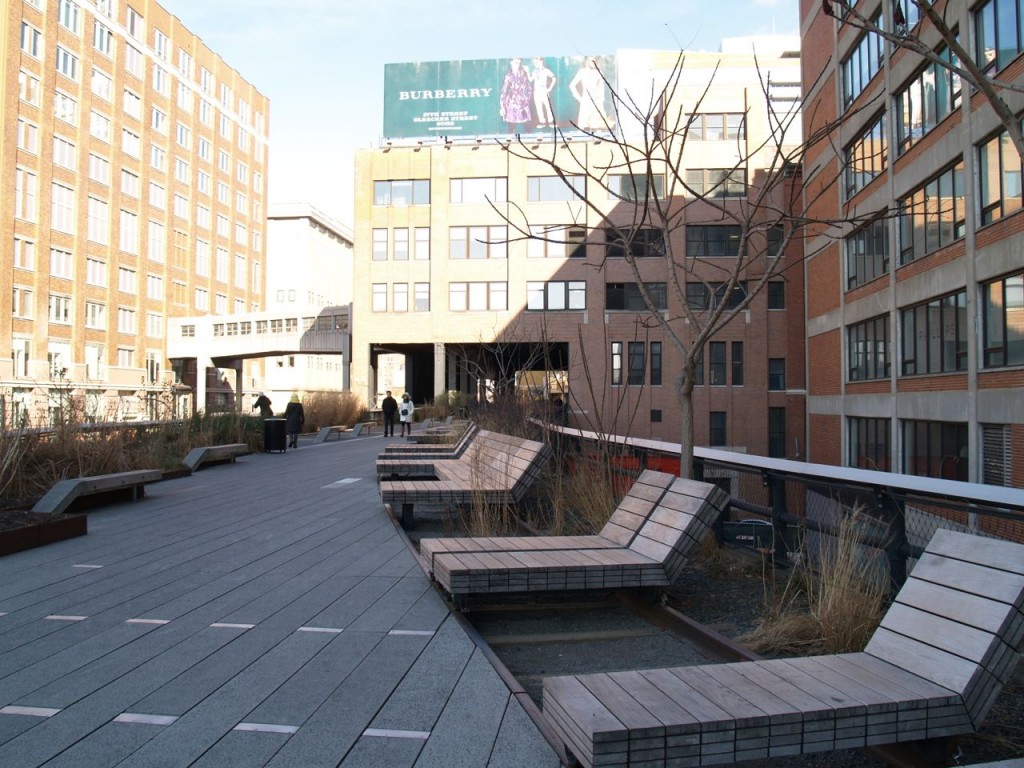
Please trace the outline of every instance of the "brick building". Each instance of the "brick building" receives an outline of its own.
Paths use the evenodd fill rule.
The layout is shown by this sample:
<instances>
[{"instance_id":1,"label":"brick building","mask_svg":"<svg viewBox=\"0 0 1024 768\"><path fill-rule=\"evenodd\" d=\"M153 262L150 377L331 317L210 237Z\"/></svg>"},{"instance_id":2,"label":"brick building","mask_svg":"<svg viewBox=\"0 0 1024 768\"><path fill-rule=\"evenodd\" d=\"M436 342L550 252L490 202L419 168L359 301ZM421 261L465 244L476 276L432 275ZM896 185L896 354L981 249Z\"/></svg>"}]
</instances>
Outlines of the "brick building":
<instances>
[{"instance_id":1,"label":"brick building","mask_svg":"<svg viewBox=\"0 0 1024 768\"><path fill-rule=\"evenodd\" d=\"M75 419L163 418L168 387L177 380L194 386L196 370L176 369L165 353L168 318L207 313L226 315L263 308L268 101L166 10L150 0L10 0L0 16L2 133L0 137L2 261L0 290L13 298L13 312L0 313L0 375L5 425L21 423L24 416L37 425L59 417L61 407L73 399L83 411ZM223 371L202 371L214 388L230 378Z\"/></svg>"},{"instance_id":2,"label":"brick building","mask_svg":"<svg viewBox=\"0 0 1024 768\"><path fill-rule=\"evenodd\" d=\"M610 220L628 228L639 212L638 190L648 182L617 154L614 142L574 132L555 102L555 121L565 132L554 137L537 112L511 119L511 107L501 106L508 131L482 128L488 116L471 104L434 106L408 117L409 132L389 131L390 96L385 86L385 145L357 154L356 177L352 390L374 404L386 388L405 389L420 403L451 391L488 397L492 387L512 383L543 398L563 397L570 407L572 425L678 442L680 431L675 385L681 358L641 301L632 259L660 309L684 338L690 336L681 305L687 294L675 292L658 244L639 235L627 247L617 246L606 228ZM762 155L770 108L786 111L799 87L799 62L795 39L725 42L722 53L687 53L681 81L668 107L693 115L677 181L715 189L713 204L684 205L681 183L654 175L653 186L678 189L674 202L686 224L672 230L672 249L681 255L698 243L719 243L722 252L701 252L700 278L713 285L726 261L734 234L717 206L741 206L769 160ZM802 456L804 429L803 291L801 281L779 277L705 348L694 396L696 442L792 458ZM623 51L601 62L621 93L649 94L667 82L679 52ZM442 73L430 90L407 86L393 95L398 109L414 98L474 97L490 90L446 82ZM591 58L529 61L534 72L553 71L562 85ZM381 382L383 360L396 354L405 359L403 387ZM530 152L564 157L568 184ZM483 73L488 62L457 62L456 73ZM652 126L622 124L615 130L640 132ZM494 66L515 71L519 59ZM404 65L420 74L433 65ZM767 94L755 64L772 85ZM416 133L433 120L437 131ZM572 122L587 120L581 107ZM503 86L496 75L492 90Z\"/></svg>"},{"instance_id":3,"label":"brick building","mask_svg":"<svg viewBox=\"0 0 1024 768\"><path fill-rule=\"evenodd\" d=\"M840 239L827 234L809 238L806 266L809 460L1018 487L1024 485L1024 258L1022 254L1021 161L988 103L948 69L893 46L877 34L827 15L818 0L801 0L805 134L841 116L839 133L807 154L804 164L805 179L840 177L842 182L820 197L813 210L824 221L860 216L860 226L847 226ZM1018 0L987 0L973 4L950 0L943 10L962 43L991 76L1019 81L1024 73L1023 43L1015 26L1024 9ZM937 56L949 60L950 52L914 4L874 0L856 4L857 12L887 29L919 37ZM1014 110L1024 106L1019 95L1003 91Z\"/></svg>"}]
</instances>

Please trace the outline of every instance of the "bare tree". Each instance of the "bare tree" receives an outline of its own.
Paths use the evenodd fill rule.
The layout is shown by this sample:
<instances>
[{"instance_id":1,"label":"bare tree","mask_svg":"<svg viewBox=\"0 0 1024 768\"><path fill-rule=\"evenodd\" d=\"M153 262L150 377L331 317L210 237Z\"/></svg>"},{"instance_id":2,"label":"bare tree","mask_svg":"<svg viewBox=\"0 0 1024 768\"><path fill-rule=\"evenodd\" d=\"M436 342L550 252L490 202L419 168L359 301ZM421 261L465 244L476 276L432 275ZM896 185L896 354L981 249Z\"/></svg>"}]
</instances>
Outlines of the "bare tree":
<instances>
[{"instance_id":1,"label":"bare tree","mask_svg":"<svg viewBox=\"0 0 1024 768\"><path fill-rule=\"evenodd\" d=\"M800 162L806 147L821 141L831 142L840 122L819 120L807 139L799 136L799 101L789 101L786 109L777 109L770 72L764 72L754 58L766 113L755 116L765 129L752 138L737 125L735 160L730 167L693 174L687 169L704 167L683 153L714 86L717 67L697 94L687 75L686 55L681 53L669 69L651 78L645 92L618 92L608 83L613 105L602 130L577 126L571 134L556 130L545 143L518 139L508 147L515 156L537 164L572 188L583 174L588 189L579 199L589 231L606 237L588 248L588 263L602 270L610 257L628 263L642 299L641 323L659 329L682 362L674 383L680 417L681 475L692 476L694 421L692 394L696 381L696 365L706 344L749 308L754 298L802 258L805 237L823 233L836 235L854 221L815 221L806 214L820 197L832 193L840 175L803 178ZM525 210L512 204L508 213L499 211L509 224L511 239L541 239L568 244L564 228L545 229L532 226ZM727 240L713 242L686 235L687 225L727 225ZM586 158L580 149L582 137L589 146ZM748 110L742 122L750 123L754 115Z\"/></svg>"},{"instance_id":2,"label":"bare tree","mask_svg":"<svg viewBox=\"0 0 1024 768\"><path fill-rule=\"evenodd\" d=\"M950 18L950 13L961 8L960 4L949 2L935 3L930 0L891 0L889 21L883 16L866 16L852 3L841 0L822 0L822 12L836 19L841 25L861 29L886 41L896 48L906 50L952 73L980 93L1006 131L1019 157L1024 163L1024 135L1019 114L1007 101L1004 93L1024 93L1024 84L995 77L997 53L995 40L990 40L982 57L973 55L962 45L958 21ZM934 36L941 40L941 46L927 38ZM944 45L951 55L944 55L940 47Z\"/></svg>"}]
</instances>

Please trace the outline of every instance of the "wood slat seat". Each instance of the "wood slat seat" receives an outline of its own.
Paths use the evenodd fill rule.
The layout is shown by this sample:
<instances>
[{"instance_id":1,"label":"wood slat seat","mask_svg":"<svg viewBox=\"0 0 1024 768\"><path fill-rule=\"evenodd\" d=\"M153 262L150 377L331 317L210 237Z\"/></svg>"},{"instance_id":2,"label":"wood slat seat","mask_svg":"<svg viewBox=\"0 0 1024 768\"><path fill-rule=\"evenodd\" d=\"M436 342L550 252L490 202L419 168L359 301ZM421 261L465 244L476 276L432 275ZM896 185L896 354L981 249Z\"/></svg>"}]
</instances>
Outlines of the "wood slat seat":
<instances>
[{"instance_id":1,"label":"wood slat seat","mask_svg":"<svg viewBox=\"0 0 1024 768\"><path fill-rule=\"evenodd\" d=\"M641 474L598 535L583 536L501 537L421 539L420 552L429 562L432 575L458 605L466 603L472 596L521 592L668 586L677 578L715 519L727 507L727 495L715 486L647 470Z\"/></svg>"},{"instance_id":2,"label":"wood slat seat","mask_svg":"<svg viewBox=\"0 0 1024 768\"><path fill-rule=\"evenodd\" d=\"M480 430L469 445L457 458L432 460L429 473L425 464L419 464L414 475L429 475L431 479L403 480L380 480L379 486L383 502L401 509L402 524L407 527L412 526L414 509L417 504L464 506L476 501L500 504L518 502L538 476L551 454L550 448L543 443L484 430Z\"/></svg>"},{"instance_id":3,"label":"wood slat seat","mask_svg":"<svg viewBox=\"0 0 1024 768\"><path fill-rule=\"evenodd\" d=\"M802 658L555 677L544 679L543 714L575 757L586 766L624 766L668 763L681 766L696 766L968 734L977 728L1019 659L1024 629L1024 545L938 530L863 652Z\"/></svg>"},{"instance_id":4,"label":"wood slat seat","mask_svg":"<svg viewBox=\"0 0 1024 768\"><path fill-rule=\"evenodd\" d=\"M454 442L449 444L413 443L400 443L387 446L376 461L376 470L379 478L397 479L403 477L415 477L433 474L433 461L459 458L470 445L478 430L475 425L470 424Z\"/></svg>"}]
</instances>

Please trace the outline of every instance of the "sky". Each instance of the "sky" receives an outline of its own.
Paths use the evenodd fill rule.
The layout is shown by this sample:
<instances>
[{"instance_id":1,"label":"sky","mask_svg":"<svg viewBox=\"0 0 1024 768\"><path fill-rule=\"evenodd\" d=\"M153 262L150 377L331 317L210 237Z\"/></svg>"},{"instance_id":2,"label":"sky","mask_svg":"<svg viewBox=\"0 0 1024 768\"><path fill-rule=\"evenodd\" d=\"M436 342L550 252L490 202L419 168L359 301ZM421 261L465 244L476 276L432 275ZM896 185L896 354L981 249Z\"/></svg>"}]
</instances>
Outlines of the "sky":
<instances>
[{"instance_id":1,"label":"sky","mask_svg":"<svg viewBox=\"0 0 1024 768\"><path fill-rule=\"evenodd\" d=\"M623 48L718 51L721 38L769 34L798 34L798 0L546 0L530 3L499 3L487 0L289 0L161 0L161 4L270 101L268 203L308 202L344 225L352 225L354 154L358 148L379 146L383 115L383 76L386 63L542 56L610 55Z\"/></svg>"}]
</instances>

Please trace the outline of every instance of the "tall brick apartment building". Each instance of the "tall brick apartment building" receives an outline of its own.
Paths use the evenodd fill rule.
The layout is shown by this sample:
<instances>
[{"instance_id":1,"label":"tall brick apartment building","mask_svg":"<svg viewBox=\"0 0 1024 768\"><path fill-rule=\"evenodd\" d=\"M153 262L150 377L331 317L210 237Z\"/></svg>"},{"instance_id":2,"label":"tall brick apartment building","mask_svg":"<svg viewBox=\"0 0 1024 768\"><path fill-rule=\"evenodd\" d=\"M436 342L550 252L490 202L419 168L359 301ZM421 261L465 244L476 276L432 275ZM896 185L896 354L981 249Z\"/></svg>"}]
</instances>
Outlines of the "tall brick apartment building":
<instances>
[{"instance_id":1,"label":"tall brick apartment building","mask_svg":"<svg viewBox=\"0 0 1024 768\"><path fill-rule=\"evenodd\" d=\"M807 308L809 458L813 461L1020 487L1024 484L1024 255L1020 160L988 104L949 71L826 14L819 0L801 0L805 133L828 119L846 116L834 146L821 145L805 159L805 177L842 175L842 183L821 200L817 211L823 220L876 213L878 218L831 241L824 237L808 243ZM1024 8L1018 0L984 0L978 4L949 0L944 11L963 44L994 77L1020 81L1024 74L1017 20ZM885 29L900 29L917 36L947 61L950 54L913 2L903 2L894 24L892 0L864 0L855 9ZM1008 96L1016 110L1024 105L1019 96Z\"/></svg>"},{"instance_id":2,"label":"tall brick apartment building","mask_svg":"<svg viewBox=\"0 0 1024 768\"><path fill-rule=\"evenodd\" d=\"M405 386L419 403L450 391L484 395L492 381L515 373L518 383L566 399L574 426L679 442L680 421L674 385L681 363L664 330L650 320L624 249L615 246L604 227L605 216L628 223L637 216L635 179L609 141L572 132L569 121L593 119L564 92L553 91L556 122L567 132L556 140L535 113L517 115L503 101L499 126L497 100L484 109L476 101L502 88L502 72L521 60L397 65L401 71L385 74L385 145L357 154L352 390L372 404L381 398L384 355L404 355ZM780 277L706 346L694 398L695 442L778 456L802 457L804 449L803 282ZM722 206L743 205L765 158L758 155L768 131L769 100L780 114L790 108L799 83L799 56L794 38L757 47L762 74L770 73L772 90L766 94L758 77L751 39L741 40L721 53L687 53L674 107L694 116L683 156L687 184L713 186L741 163L727 183L715 187ZM702 256L705 281L721 280L734 233L722 212L704 203L686 208L684 223L672 233L674 253ZM621 51L614 57L602 57L603 70L618 87L651 97L651 73L663 78L675 63L679 52ZM686 321L655 243L638 238L630 247L644 281L682 336L687 337ZM537 83L547 69L562 89L581 79L591 57L524 59ZM529 151L562 153L571 187L540 161L524 157ZM503 371L488 365L486 357L498 353L511 361ZM413 111L416 99L434 101Z\"/></svg>"},{"instance_id":3,"label":"tall brick apartment building","mask_svg":"<svg viewBox=\"0 0 1024 768\"><path fill-rule=\"evenodd\" d=\"M207 313L224 315L263 308L268 101L162 7L149 0L9 0L0 17L2 133L0 137L2 261L0 293L13 297L12 312L0 312L0 392L5 426L21 423L46 424L74 399L91 419L163 417L167 388L175 380L194 385L197 371L172 370L165 344L167 318ZM221 374L213 370L200 372L216 382Z\"/></svg>"}]
</instances>

